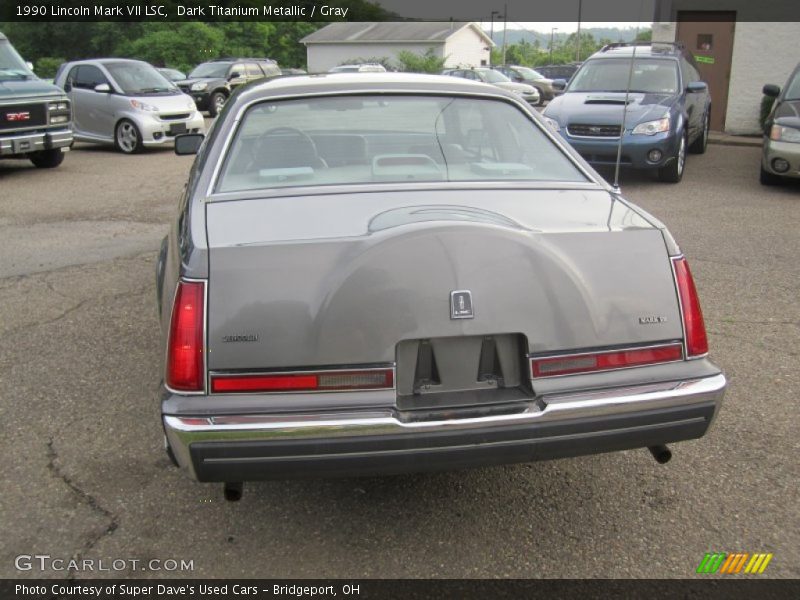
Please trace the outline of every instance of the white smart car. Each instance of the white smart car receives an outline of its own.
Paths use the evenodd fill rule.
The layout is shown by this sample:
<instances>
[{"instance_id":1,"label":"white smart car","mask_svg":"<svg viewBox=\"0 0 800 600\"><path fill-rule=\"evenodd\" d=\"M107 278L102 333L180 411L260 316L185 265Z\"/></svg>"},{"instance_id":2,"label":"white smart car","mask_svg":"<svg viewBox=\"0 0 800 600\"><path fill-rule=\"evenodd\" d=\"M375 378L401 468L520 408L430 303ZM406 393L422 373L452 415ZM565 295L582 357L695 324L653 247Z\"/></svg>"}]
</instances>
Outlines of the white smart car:
<instances>
[{"instance_id":1,"label":"white smart car","mask_svg":"<svg viewBox=\"0 0 800 600\"><path fill-rule=\"evenodd\" d=\"M205 133L204 119L192 98L183 93L152 66L142 61L115 58L70 62L61 66L54 82L64 89L72 102L74 138L81 141L114 144L118 150L130 154L138 152L144 147L171 143L176 135L187 133Z\"/></svg>"}]
</instances>

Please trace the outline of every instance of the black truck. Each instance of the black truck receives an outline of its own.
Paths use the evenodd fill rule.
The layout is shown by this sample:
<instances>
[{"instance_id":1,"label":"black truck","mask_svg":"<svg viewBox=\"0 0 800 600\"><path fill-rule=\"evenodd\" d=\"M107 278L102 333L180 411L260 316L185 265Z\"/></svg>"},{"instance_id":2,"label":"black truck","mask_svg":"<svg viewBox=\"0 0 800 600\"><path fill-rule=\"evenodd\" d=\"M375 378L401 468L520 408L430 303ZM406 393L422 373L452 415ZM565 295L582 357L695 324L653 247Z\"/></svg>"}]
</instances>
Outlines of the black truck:
<instances>
[{"instance_id":1,"label":"black truck","mask_svg":"<svg viewBox=\"0 0 800 600\"><path fill-rule=\"evenodd\" d=\"M61 164L65 152L73 142L70 102L63 90L37 77L15 50L5 35L0 32L0 158L30 159L35 166L41 168L54 168Z\"/></svg>"}]
</instances>

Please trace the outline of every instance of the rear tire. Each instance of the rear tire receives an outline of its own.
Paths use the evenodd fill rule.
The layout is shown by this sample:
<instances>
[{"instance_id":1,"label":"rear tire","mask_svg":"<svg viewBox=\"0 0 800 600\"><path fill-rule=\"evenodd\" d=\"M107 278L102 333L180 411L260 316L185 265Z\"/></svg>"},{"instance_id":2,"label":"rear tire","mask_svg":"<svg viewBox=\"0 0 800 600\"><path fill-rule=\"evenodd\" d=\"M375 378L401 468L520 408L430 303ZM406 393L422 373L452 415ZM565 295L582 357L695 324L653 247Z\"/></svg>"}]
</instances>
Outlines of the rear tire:
<instances>
[{"instance_id":1,"label":"rear tire","mask_svg":"<svg viewBox=\"0 0 800 600\"><path fill-rule=\"evenodd\" d=\"M682 179L685 165L686 151L686 138L685 133L681 138L678 150L676 154L668 165L658 170L658 177L660 181L668 183L679 183Z\"/></svg>"},{"instance_id":2,"label":"rear tire","mask_svg":"<svg viewBox=\"0 0 800 600\"><path fill-rule=\"evenodd\" d=\"M689 146L689 151L694 154L704 154L707 148L708 142L710 123L710 114L707 110L704 118L703 133Z\"/></svg>"},{"instance_id":3,"label":"rear tire","mask_svg":"<svg viewBox=\"0 0 800 600\"><path fill-rule=\"evenodd\" d=\"M210 96L209 105L209 115L212 117L216 117L222 109L227 100L226 96L221 92L215 92Z\"/></svg>"},{"instance_id":4,"label":"rear tire","mask_svg":"<svg viewBox=\"0 0 800 600\"><path fill-rule=\"evenodd\" d=\"M38 168L54 168L59 166L64 160L64 152L60 149L50 149L48 150L38 151L29 155L29 158L34 165Z\"/></svg>"},{"instance_id":5,"label":"rear tire","mask_svg":"<svg viewBox=\"0 0 800 600\"><path fill-rule=\"evenodd\" d=\"M536 87L538 88L536 88L539 93L539 100L537 104L537 106L542 106L544 103L544 91L540 88Z\"/></svg>"},{"instance_id":6,"label":"rear tire","mask_svg":"<svg viewBox=\"0 0 800 600\"><path fill-rule=\"evenodd\" d=\"M761 166L760 173L760 184L767 186L772 186L779 185L783 182L780 177L765 170L763 166Z\"/></svg>"}]
</instances>

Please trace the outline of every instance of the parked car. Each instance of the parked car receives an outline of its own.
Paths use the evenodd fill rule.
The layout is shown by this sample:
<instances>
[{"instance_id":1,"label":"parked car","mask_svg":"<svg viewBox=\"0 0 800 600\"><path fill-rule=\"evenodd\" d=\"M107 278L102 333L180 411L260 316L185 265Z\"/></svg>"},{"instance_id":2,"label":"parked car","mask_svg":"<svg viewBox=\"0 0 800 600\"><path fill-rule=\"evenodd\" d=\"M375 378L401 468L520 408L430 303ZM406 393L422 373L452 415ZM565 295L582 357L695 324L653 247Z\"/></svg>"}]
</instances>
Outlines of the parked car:
<instances>
[{"instance_id":1,"label":"parked car","mask_svg":"<svg viewBox=\"0 0 800 600\"><path fill-rule=\"evenodd\" d=\"M28 159L38 168L55 168L63 162L64 155L73 141L71 126L71 105L63 91L51 83L40 80L18 54L4 34L0 33L0 159Z\"/></svg>"},{"instance_id":2,"label":"parked car","mask_svg":"<svg viewBox=\"0 0 800 600\"><path fill-rule=\"evenodd\" d=\"M566 88L563 94L551 101L543 113L549 122L586 160L595 165L612 165L616 162L624 112L625 130L622 134L622 165L655 171L661 181L676 183L682 179L687 151L704 154L707 145L710 119L711 101L706 82L702 81L691 54L679 44L661 44L643 45L613 44L592 55L581 67L568 84L562 80L554 80L554 87ZM630 93L626 92L630 76Z\"/></svg>"},{"instance_id":3,"label":"parked car","mask_svg":"<svg viewBox=\"0 0 800 600\"><path fill-rule=\"evenodd\" d=\"M765 123L764 138L760 176L761 183L765 185L774 185L781 182L786 178L800 178L800 65L799 63L788 79L783 89L773 84L764 85L763 93L776 99Z\"/></svg>"},{"instance_id":4,"label":"parked car","mask_svg":"<svg viewBox=\"0 0 800 600\"><path fill-rule=\"evenodd\" d=\"M558 79L562 79L569 81L582 64L581 62L567 63L569 64L553 65L537 66L536 71L545 77L553 80ZM554 90L557 96L560 92L560 90Z\"/></svg>"},{"instance_id":5,"label":"parked car","mask_svg":"<svg viewBox=\"0 0 800 600\"><path fill-rule=\"evenodd\" d=\"M540 104L540 97L536 88L530 85L514 82L500 72L489 68L465 68L463 69L450 69L443 71L444 75L454 76L490 84L512 92L518 95L531 104L537 105Z\"/></svg>"},{"instance_id":6,"label":"parked car","mask_svg":"<svg viewBox=\"0 0 800 600\"><path fill-rule=\"evenodd\" d=\"M296 68L281 68L281 75L286 76L307 75L307 73L304 69Z\"/></svg>"},{"instance_id":7,"label":"parked car","mask_svg":"<svg viewBox=\"0 0 800 600\"><path fill-rule=\"evenodd\" d=\"M247 58L224 58L200 64L188 74L187 79L178 83L181 90L193 97L199 110L208 112L210 116L215 117L222 108L234 89L249 82L281 75L281 71L276 62L269 59Z\"/></svg>"},{"instance_id":8,"label":"parked car","mask_svg":"<svg viewBox=\"0 0 800 600\"><path fill-rule=\"evenodd\" d=\"M377 63L365 63L363 64L347 64L334 67L328 70L329 73L353 73L357 72L361 73L368 72L386 72L386 68L382 65Z\"/></svg>"},{"instance_id":9,"label":"parked car","mask_svg":"<svg viewBox=\"0 0 800 600\"><path fill-rule=\"evenodd\" d=\"M181 81L186 79L186 74L177 69L167 68L157 68L158 71L166 78L170 81L175 82Z\"/></svg>"},{"instance_id":10,"label":"parked car","mask_svg":"<svg viewBox=\"0 0 800 600\"><path fill-rule=\"evenodd\" d=\"M178 154L199 152L177 215L161 248L156 279L166 358L161 408L168 453L195 480L226 482L226 498L238 499L245 480L450 469L648 447L661 462L670 456L665 444L703 436L721 405L726 377L707 357L708 346L697 294L685 257L662 223L622 198L519 96L496 87L453 77L375 74L282 78L251 86L234 95L209 136L185 135L175 141Z\"/></svg>"},{"instance_id":11,"label":"parked car","mask_svg":"<svg viewBox=\"0 0 800 600\"><path fill-rule=\"evenodd\" d=\"M176 135L183 133L202 133L206 130L203 117L196 109L193 100L146 62L114 58L103 58L67 63L61 66L56 76L56 84L65 90L72 103L74 114L74 139L94 143L113 144L120 151L127 154L137 153L147 146L157 146L172 142Z\"/></svg>"},{"instance_id":12,"label":"parked car","mask_svg":"<svg viewBox=\"0 0 800 600\"><path fill-rule=\"evenodd\" d=\"M535 87L539 93L540 99L538 104L542 105L544 101L552 100L555 96L555 91L552 86L552 80L545 77L537 71L529 67L514 65L503 65L491 67L506 76L512 81L529 85Z\"/></svg>"}]
</instances>

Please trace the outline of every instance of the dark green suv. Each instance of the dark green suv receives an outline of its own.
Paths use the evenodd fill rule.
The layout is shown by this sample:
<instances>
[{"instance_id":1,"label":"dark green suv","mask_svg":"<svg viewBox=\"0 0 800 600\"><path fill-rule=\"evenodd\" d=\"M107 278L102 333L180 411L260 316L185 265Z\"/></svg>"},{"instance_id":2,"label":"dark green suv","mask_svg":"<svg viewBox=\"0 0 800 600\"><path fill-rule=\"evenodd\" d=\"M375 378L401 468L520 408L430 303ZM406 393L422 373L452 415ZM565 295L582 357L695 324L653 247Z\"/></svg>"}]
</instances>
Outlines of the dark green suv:
<instances>
[{"instance_id":1,"label":"dark green suv","mask_svg":"<svg viewBox=\"0 0 800 600\"><path fill-rule=\"evenodd\" d=\"M36 167L52 168L61 164L65 152L73 141L70 104L63 90L50 83L40 80L18 54L5 36L0 32L0 158L30 159Z\"/></svg>"}]
</instances>

